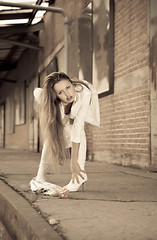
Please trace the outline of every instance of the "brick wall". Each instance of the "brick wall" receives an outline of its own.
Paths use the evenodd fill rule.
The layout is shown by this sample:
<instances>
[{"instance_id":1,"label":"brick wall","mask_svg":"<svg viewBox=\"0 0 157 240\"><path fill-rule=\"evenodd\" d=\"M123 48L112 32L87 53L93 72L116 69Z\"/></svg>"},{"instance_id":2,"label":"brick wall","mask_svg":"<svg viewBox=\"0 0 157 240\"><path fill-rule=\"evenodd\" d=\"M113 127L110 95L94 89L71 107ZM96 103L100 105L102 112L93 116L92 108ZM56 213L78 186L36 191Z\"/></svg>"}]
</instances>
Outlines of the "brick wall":
<instances>
[{"instance_id":1,"label":"brick wall","mask_svg":"<svg viewBox=\"0 0 157 240\"><path fill-rule=\"evenodd\" d=\"M150 165L150 155L149 151L150 143L150 121L149 82L149 75L147 70L149 63L149 54L147 30L147 0L138 0L117 0L115 3L115 46L114 50L115 70L114 76L115 86L114 94L100 99L101 124L100 128L97 128L87 125L88 153L94 153L95 160L105 161L125 165L131 165L143 167Z\"/></svg>"},{"instance_id":2,"label":"brick wall","mask_svg":"<svg viewBox=\"0 0 157 240\"><path fill-rule=\"evenodd\" d=\"M95 154L95 159L98 160L122 164L126 165L147 166L149 157L149 116L149 95L148 88L147 84L128 91L124 93L115 95L110 95L104 99L100 99L101 119L101 126L97 128L88 125L86 130L88 137L88 151L92 150Z\"/></svg>"},{"instance_id":3,"label":"brick wall","mask_svg":"<svg viewBox=\"0 0 157 240\"><path fill-rule=\"evenodd\" d=\"M147 20L147 0L131 0L133 1L125 0L117 0L115 6L115 80L141 68L148 64L148 35L147 25L148 27Z\"/></svg>"}]
</instances>

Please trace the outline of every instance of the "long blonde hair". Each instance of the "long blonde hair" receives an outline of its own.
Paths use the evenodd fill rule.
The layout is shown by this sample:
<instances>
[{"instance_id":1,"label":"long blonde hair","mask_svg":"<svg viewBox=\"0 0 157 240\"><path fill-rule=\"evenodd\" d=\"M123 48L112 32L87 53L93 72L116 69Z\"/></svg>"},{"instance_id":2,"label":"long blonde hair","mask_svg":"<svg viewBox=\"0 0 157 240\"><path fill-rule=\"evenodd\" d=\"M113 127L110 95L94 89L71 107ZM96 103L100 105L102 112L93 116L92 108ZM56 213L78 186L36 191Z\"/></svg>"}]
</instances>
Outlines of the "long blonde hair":
<instances>
[{"instance_id":1,"label":"long blonde hair","mask_svg":"<svg viewBox=\"0 0 157 240\"><path fill-rule=\"evenodd\" d=\"M53 88L55 84L63 79L66 79L70 81L70 78L65 74L61 72L54 72L50 74L44 79L43 87L42 98L40 113L40 122L41 130L43 141L44 142L46 141L49 157L51 160L55 165L54 168L58 164L62 165L65 159L67 159L67 153L65 141L63 131L63 126L61 117L60 106L60 99L58 99Z\"/></svg>"},{"instance_id":2,"label":"long blonde hair","mask_svg":"<svg viewBox=\"0 0 157 240\"><path fill-rule=\"evenodd\" d=\"M50 74L44 79L43 87L42 100L42 102L40 112L40 123L43 141L46 142L48 149L49 158L50 158L53 165L55 167L59 164L63 164L66 159L70 157L67 150L63 132L63 125L61 116L60 107L61 99L57 98L56 94L54 90L54 85L58 82L64 79L68 80L73 84L75 85L82 84L88 87L86 84L81 81L72 81L65 73L61 72L54 72Z\"/></svg>"}]
</instances>

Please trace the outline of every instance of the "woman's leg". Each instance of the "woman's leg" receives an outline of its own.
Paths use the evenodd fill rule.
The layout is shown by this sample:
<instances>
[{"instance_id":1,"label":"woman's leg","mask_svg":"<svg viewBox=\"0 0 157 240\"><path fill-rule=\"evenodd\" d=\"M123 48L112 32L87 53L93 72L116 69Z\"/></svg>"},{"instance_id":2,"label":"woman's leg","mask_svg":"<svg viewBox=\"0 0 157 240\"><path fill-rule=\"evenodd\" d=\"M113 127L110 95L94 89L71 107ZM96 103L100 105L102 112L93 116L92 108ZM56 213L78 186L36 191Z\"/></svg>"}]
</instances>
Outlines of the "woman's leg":
<instances>
[{"instance_id":1,"label":"woman's leg","mask_svg":"<svg viewBox=\"0 0 157 240\"><path fill-rule=\"evenodd\" d=\"M40 163L39 166L37 174L37 176L30 181L30 184L31 190L36 192L37 191L43 190L45 195L58 196L64 198L68 197L67 196L67 191L61 187L55 184L50 183L45 181L46 174L47 170L48 162L48 156L47 152L48 152L47 142L45 142L43 146Z\"/></svg>"},{"instance_id":2,"label":"woman's leg","mask_svg":"<svg viewBox=\"0 0 157 240\"><path fill-rule=\"evenodd\" d=\"M83 130L81 135L81 139L80 144L78 155L78 162L80 166L80 167L83 171L85 168L86 154L86 138L85 131Z\"/></svg>"},{"instance_id":3,"label":"woman's leg","mask_svg":"<svg viewBox=\"0 0 157 240\"><path fill-rule=\"evenodd\" d=\"M43 145L42 154L41 153L41 158L37 174L36 179L38 181L45 181L47 166L48 162L47 155L47 144L46 141Z\"/></svg>"}]
</instances>

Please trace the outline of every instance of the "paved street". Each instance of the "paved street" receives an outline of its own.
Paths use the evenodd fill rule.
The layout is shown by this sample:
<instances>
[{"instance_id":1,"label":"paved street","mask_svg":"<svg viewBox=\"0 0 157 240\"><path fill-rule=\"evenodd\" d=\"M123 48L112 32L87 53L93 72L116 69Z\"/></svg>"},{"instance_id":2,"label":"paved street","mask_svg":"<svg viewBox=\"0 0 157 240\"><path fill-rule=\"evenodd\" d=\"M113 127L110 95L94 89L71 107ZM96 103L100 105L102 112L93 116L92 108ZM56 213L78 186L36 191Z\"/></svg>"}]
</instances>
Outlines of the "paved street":
<instances>
[{"instance_id":1,"label":"paved street","mask_svg":"<svg viewBox=\"0 0 157 240\"><path fill-rule=\"evenodd\" d=\"M36 174L41 154L24 151L10 150L0 149L0 172L1 180L10 186L28 201L33 211L34 207L40 213L39 217L44 219L44 221L53 223L52 227L62 239L75 240L95 240L99 237L99 240L149 240L157 240L157 234L157 173L139 169L123 167L99 162L87 162L86 169L88 176L88 181L85 185L84 191L79 190L78 192L70 193L68 199L60 199L55 197L40 195L31 192L29 186L29 182ZM60 169L60 174L47 173L48 181L63 186L69 182L71 176L68 163Z\"/></svg>"}]
</instances>

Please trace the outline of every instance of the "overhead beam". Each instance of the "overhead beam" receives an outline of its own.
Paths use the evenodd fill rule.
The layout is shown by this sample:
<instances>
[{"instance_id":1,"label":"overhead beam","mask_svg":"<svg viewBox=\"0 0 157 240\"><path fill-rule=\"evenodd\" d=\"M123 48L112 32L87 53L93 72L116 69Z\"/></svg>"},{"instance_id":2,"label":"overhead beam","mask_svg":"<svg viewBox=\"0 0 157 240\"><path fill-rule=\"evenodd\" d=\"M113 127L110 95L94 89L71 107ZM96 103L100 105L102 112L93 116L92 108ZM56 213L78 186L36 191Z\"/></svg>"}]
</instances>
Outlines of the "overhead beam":
<instances>
[{"instance_id":1,"label":"overhead beam","mask_svg":"<svg viewBox=\"0 0 157 240\"><path fill-rule=\"evenodd\" d=\"M64 19L65 31L64 37L65 53L65 71L68 75L68 53L69 53L68 49L68 45L69 29L69 25L68 27L69 22L69 18L67 12L66 13L63 9L54 7L48 7L33 5L18 3L8 2L0 1L0 5L4 6L8 6L19 7L25 9L31 9L44 11L57 13L63 15Z\"/></svg>"},{"instance_id":2,"label":"overhead beam","mask_svg":"<svg viewBox=\"0 0 157 240\"><path fill-rule=\"evenodd\" d=\"M12 13L8 13L8 10L6 14L5 12L0 13L0 20L5 20L20 19L27 19L28 18L29 19L30 18L32 13L30 12L19 13L19 12Z\"/></svg>"},{"instance_id":3,"label":"overhead beam","mask_svg":"<svg viewBox=\"0 0 157 240\"><path fill-rule=\"evenodd\" d=\"M31 44L24 43L15 41L2 38L0 38L0 42L3 42L8 44L15 45L23 47L28 48L35 50L40 51L44 48L43 47L31 45Z\"/></svg>"},{"instance_id":4,"label":"overhead beam","mask_svg":"<svg viewBox=\"0 0 157 240\"><path fill-rule=\"evenodd\" d=\"M34 9L32 13L30 18L29 19L28 23L26 24L30 25L32 22L38 10L36 9ZM36 5L40 5L41 4L43 0L37 0Z\"/></svg>"},{"instance_id":5,"label":"overhead beam","mask_svg":"<svg viewBox=\"0 0 157 240\"><path fill-rule=\"evenodd\" d=\"M7 82L12 83L16 83L16 80L6 79L3 78L2 80L0 77L0 82Z\"/></svg>"},{"instance_id":6,"label":"overhead beam","mask_svg":"<svg viewBox=\"0 0 157 240\"><path fill-rule=\"evenodd\" d=\"M44 24L42 23L44 22L42 22L32 25L28 26L24 25L20 26L21 25L16 26L0 27L0 35L5 34L11 34L16 33L14 34L24 33L28 33L40 31L42 29L43 29Z\"/></svg>"},{"instance_id":7,"label":"overhead beam","mask_svg":"<svg viewBox=\"0 0 157 240\"><path fill-rule=\"evenodd\" d=\"M31 9L43 11L47 11L54 12L60 14L61 14L67 19L65 20L67 23L68 19L68 15L67 14L63 9L55 7L46 7L37 5L33 5L21 3L2 1L0 1L0 5L5 6L19 7L25 9Z\"/></svg>"},{"instance_id":8,"label":"overhead beam","mask_svg":"<svg viewBox=\"0 0 157 240\"><path fill-rule=\"evenodd\" d=\"M16 68L17 64L15 63L12 63L8 64L4 64L0 65L0 71L8 71Z\"/></svg>"}]
</instances>

